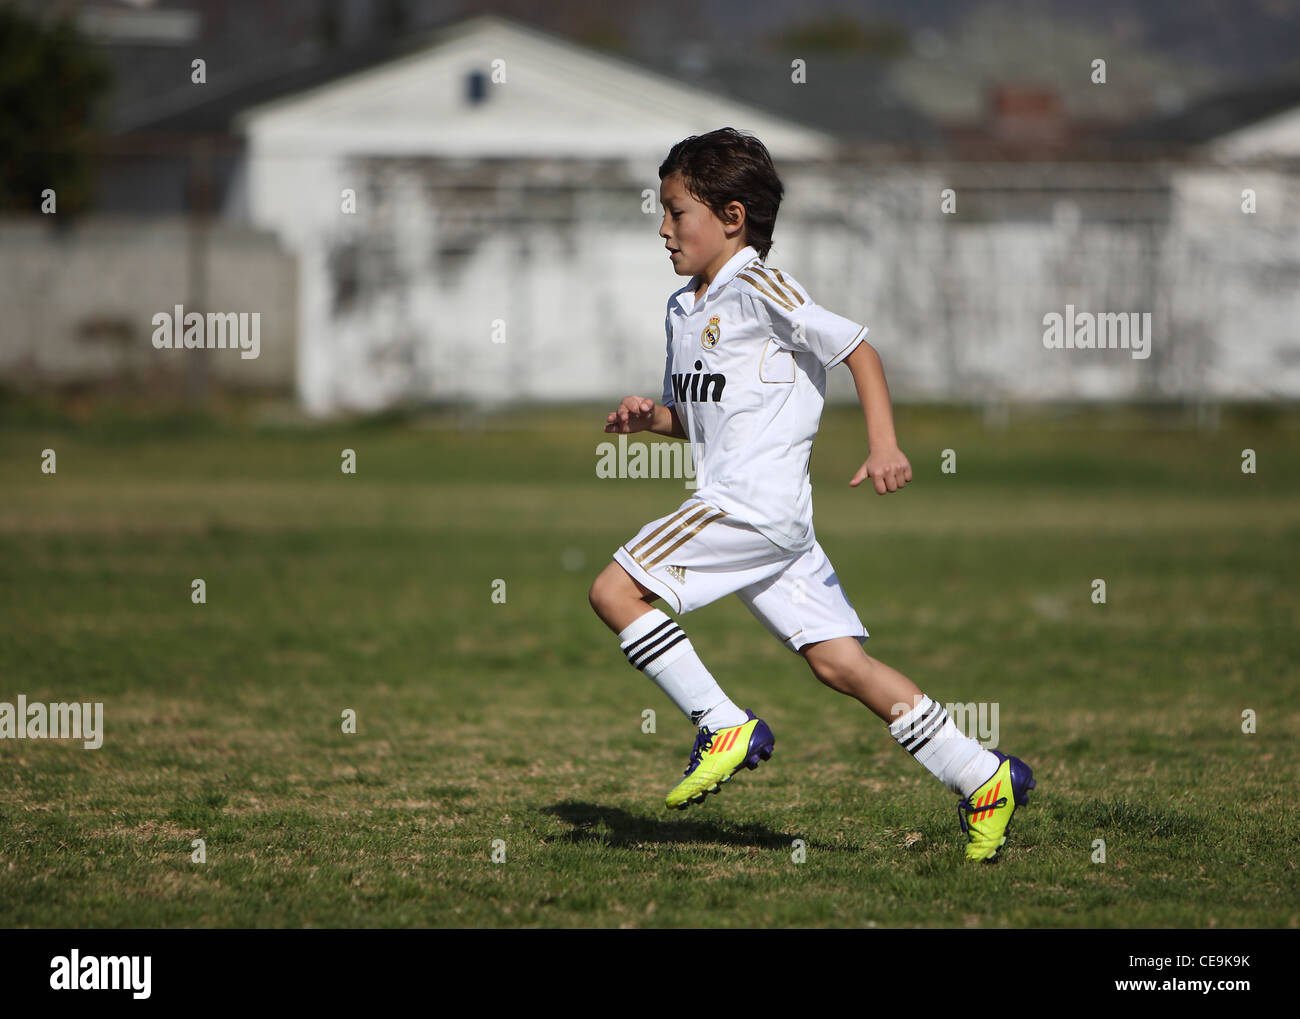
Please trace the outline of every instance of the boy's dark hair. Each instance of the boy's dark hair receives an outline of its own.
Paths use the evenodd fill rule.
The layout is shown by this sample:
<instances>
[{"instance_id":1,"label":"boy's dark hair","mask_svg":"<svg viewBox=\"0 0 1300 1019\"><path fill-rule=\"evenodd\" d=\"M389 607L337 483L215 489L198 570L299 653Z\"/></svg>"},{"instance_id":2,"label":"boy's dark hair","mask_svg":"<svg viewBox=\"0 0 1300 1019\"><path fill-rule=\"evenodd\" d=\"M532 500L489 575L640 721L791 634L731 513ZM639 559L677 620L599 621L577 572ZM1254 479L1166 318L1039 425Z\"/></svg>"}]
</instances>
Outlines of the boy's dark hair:
<instances>
[{"instance_id":1,"label":"boy's dark hair","mask_svg":"<svg viewBox=\"0 0 1300 1019\"><path fill-rule=\"evenodd\" d=\"M726 127L701 135L691 136L675 144L659 168L660 181L675 172L680 172L688 192L721 218L724 207L732 201L739 201L746 209L746 241L758 251L759 257L765 261L772 246L772 234L784 190L767 148L754 136Z\"/></svg>"}]
</instances>

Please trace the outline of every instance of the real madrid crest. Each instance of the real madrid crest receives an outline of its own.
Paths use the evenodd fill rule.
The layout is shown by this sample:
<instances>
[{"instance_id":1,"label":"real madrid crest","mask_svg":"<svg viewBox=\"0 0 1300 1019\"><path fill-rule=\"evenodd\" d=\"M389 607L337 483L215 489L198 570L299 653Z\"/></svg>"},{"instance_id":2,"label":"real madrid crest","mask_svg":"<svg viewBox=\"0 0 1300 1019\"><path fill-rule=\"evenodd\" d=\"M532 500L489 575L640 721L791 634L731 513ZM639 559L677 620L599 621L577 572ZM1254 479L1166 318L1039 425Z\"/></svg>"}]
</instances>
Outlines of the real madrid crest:
<instances>
[{"instance_id":1,"label":"real madrid crest","mask_svg":"<svg viewBox=\"0 0 1300 1019\"><path fill-rule=\"evenodd\" d=\"M702 332L701 340L703 349L710 350L716 347L720 339L720 317L716 315L710 318L709 323Z\"/></svg>"}]
</instances>

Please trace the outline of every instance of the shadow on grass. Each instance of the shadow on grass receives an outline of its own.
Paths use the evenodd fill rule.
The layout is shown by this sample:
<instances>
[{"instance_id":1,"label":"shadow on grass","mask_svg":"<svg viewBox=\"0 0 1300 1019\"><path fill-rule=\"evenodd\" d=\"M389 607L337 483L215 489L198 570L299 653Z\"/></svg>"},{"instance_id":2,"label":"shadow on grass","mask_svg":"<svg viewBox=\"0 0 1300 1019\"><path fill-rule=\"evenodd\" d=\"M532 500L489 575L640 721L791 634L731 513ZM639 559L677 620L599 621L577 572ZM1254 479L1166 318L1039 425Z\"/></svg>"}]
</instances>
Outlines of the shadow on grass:
<instances>
[{"instance_id":1,"label":"shadow on grass","mask_svg":"<svg viewBox=\"0 0 1300 1019\"><path fill-rule=\"evenodd\" d=\"M560 839L573 843L596 842L617 847L628 848L650 844L680 844L713 843L734 846L780 849L791 848L795 837L803 838L808 849L832 849L838 852L858 852L857 847L812 841L802 836L776 831L760 824L735 824L699 819L698 807L694 818L660 819L630 813L619 808L583 802L568 801L540 808L540 812L560 818L573 828Z\"/></svg>"}]
</instances>

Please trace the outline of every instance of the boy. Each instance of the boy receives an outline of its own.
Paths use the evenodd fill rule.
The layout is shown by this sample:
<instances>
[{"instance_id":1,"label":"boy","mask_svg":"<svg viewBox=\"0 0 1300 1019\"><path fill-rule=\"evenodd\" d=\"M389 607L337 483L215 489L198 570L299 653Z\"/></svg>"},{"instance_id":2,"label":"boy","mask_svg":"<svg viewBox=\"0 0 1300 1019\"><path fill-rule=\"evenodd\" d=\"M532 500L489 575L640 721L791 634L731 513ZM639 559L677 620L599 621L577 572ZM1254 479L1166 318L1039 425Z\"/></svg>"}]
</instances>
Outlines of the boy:
<instances>
[{"instance_id":1,"label":"boy","mask_svg":"<svg viewBox=\"0 0 1300 1019\"><path fill-rule=\"evenodd\" d=\"M878 353L863 339L867 328L819 307L792 276L765 264L783 189L766 148L756 138L725 128L678 142L659 169L664 217L660 229L676 274L692 278L669 298L663 403L631 395L606 419L605 432L648 431L690 440L696 465L697 492L674 513L648 524L617 552L589 591L592 608L617 635L629 662L649 675L699 729L684 777L667 795L666 806L684 808L721 788L742 766L752 769L771 756L775 738L765 722L733 704L708 672L678 624L650 603L660 598L681 614L735 592L767 629L805 659L820 681L870 707L907 751L959 797L958 813L970 860L996 860L1014 811L1035 784L1031 770L1017 758L986 750L958 730L942 709L905 676L866 654L861 644L868 636L813 533L808 463L824 400L826 372L843 361L852 373L866 421L870 455L849 482L854 488L870 477L878 494L894 493L912 479L911 467L896 442L887 387Z\"/></svg>"}]
</instances>

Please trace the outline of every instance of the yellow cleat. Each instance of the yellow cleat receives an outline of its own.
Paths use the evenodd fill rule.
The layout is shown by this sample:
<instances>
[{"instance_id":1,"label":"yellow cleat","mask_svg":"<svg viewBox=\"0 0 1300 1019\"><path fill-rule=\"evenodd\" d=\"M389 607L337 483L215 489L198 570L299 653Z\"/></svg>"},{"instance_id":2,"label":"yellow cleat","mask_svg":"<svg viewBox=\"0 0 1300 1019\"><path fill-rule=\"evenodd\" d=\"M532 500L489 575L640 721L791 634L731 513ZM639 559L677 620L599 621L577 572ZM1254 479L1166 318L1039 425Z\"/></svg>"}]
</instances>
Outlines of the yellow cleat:
<instances>
[{"instance_id":1,"label":"yellow cleat","mask_svg":"<svg viewBox=\"0 0 1300 1019\"><path fill-rule=\"evenodd\" d=\"M702 727L697 737L684 777L667 795L665 802L668 808L685 809L692 802L703 803L708 793L716 793L741 768L755 769L761 760L770 759L774 748L774 737L767 724L747 710L748 720L739 725L714 731Z\"/></svg>"},{"instance_id":2,"label":"yellow cleat","mask_svg":"<svg viewBox=\"0 0 1300 1019\"><path fill-rule=\"evenodd\" d=\"M994 774L968 797L958 802L958 814L962 829L969 836L965 855L968 860L995 862L999 849L1005 844L1012 817L1017 806L1026 806L1029 790L1037 786L1031 770L1021 759L993 751L1000 763Z\"/></svg>"}]
</instances>

